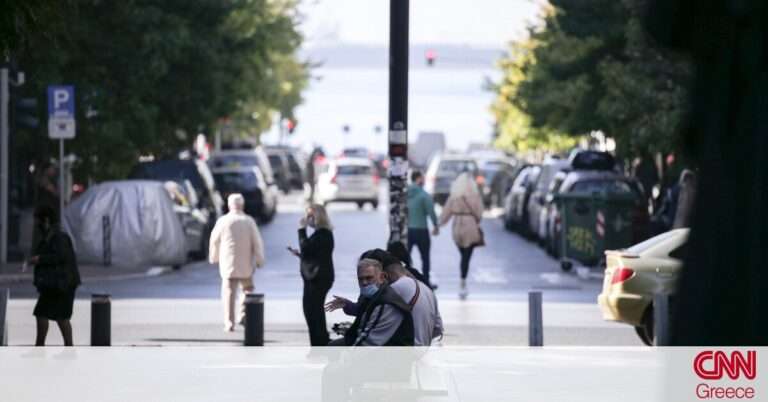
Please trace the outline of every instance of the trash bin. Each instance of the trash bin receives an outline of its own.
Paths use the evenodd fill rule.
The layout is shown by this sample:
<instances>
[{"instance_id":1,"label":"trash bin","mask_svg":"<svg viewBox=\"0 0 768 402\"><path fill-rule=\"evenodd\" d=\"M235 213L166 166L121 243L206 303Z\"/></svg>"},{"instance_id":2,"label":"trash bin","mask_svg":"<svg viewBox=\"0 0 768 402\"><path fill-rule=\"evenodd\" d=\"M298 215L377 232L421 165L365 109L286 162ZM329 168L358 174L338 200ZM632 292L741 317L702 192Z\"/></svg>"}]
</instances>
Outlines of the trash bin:
<instances>
[{"instance_id":1,"label":"trash bin","mask_svg":"<svg viewBox=\"0 0 768 402\"><path fill-rule=\"evenodd\" d=\"M633 244L635 239L634 212L638 206L638 198L631 194L601 192L589 194L579 193L566 193L557 195L555 199L560 214L562 226L559 242L562 270L569 271L576 262L588 266L596 266L602 257L605 250L625 248Z\"/></svg>"}]
</instances>

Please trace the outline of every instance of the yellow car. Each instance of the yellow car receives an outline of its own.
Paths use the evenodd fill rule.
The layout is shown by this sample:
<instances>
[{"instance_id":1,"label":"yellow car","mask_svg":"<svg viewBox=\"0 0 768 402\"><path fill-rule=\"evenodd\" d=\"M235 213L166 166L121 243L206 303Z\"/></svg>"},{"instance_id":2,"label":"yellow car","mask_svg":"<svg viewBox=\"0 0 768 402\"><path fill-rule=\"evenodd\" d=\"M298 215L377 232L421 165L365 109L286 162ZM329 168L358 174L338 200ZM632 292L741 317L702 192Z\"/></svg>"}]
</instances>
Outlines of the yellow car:
<instances>
[{"instance_id":1,"label":"yellow car","mask_svg":"<svg viewBox=\"0 0 768 402\"><path fill-rule=\"evenodd\" d=\"M682 260L686 250L689 229L675 229L652 238L626 249L606 251L606 267L602 293L597 298L604 320L623 322L633 326L643 342L648 345L653 344L653 295L657 293L675 293L677 279L682 267Z\"/></svg>"}]
</instances>

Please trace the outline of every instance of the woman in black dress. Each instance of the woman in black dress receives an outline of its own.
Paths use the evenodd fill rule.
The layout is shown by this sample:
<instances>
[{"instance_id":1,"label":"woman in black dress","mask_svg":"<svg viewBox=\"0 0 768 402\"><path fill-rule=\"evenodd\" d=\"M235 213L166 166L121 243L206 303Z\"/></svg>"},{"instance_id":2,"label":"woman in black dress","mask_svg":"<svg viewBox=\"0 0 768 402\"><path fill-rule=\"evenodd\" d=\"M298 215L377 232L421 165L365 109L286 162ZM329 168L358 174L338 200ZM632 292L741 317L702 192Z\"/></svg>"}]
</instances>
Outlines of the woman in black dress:
<instances>
[{"instance_id":1,"label":"woman in black dress","mask_svg":"<svg viewBox=\"0 0 768 402\"><path fill-rule=\"evenodd\" d=\"M311 205L307 210L305 216L301 219L298 233L300 250L290 250L301 259L301 273L304 285L303 294L303 310L310 337L311 346L324 346L328 344L330 339L327 327L324 306L326 296L334 281L334 268L332 256L334 245L334 240L331 223L324 207L320 205ZM315 230L310 237L307 233L307 225Z\"/></svg>"},{"instance_id":2,"label":"woman in black dress","mask_svg":"<svg viewBox=\"0 0 768 402\"><path fill-rule=\"evenodd\" d=\"M35 222L40 236L27 263L34 266L34 281L39 293L38 301L33 312L37 322L36 346L44 346L49 326L49 320L55 320L61 332L65 346L73 346L72 328L70 321L72 314L76 289L81 283L75 255L70 237L65 233L59 230L56 211L48 205L44 205L37 208L35 212Z\"/></svg>"}]
</instances>

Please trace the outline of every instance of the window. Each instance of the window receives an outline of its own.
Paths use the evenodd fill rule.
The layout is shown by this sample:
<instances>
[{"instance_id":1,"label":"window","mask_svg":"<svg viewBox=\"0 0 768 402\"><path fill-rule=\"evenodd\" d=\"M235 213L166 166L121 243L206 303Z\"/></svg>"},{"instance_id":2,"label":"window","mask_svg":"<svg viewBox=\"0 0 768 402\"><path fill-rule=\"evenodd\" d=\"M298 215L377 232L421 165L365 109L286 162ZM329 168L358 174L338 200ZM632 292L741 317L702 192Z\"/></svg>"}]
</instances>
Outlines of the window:
<instances>
[{"instance_id":1,"label":"window","mask_svg":"<svg viewBox=\"0 0 768 402\"><path fill-rule=\"evenodd\" d=\"M634 192L633 188L627 182L620 180L587 180L583 181L579 181L574 184L571 189L571 193L579 193L590 194L594 193L609 194L633 194Z\"/></svg>"},{"instance_id":2,"label":"window","mask_svg":"<svg viewBox=\"0 0 768 402\"><path fill-rule=\"evenodd\" d=\"M212 164L214 168L222 168L226 167L230 168L237 167L241 167L258 166L258 160L256 155L220 155L214 157Z\"/></svg>"},{"instance_id":3,"label":"window","mask_svg":"<svg viewBox=\"0 0 768 402\"><path fill-rule=\"evenodd\" d=\"M453 175L457 176L462 173L468 172L474 175L477 171L477 167L474 161L468 160L445 160L440 163L438 175Z\"/></svg>"},{"instance_id":4,"label":"window","mask_svg":"<svg viewBox=\"0 0 768 402\"><path fill-rule=\"evenodd\" d=\"M371 169L369 166L355 165L345 165L341 166L338 166L337 171L337 175L372 175Z\"/></svg>"},{"instance_id":5,"label":"window","mask_svg":"<svg viewBox=\"0 0 768 402\"><path fill-rule=\"evenodd\" d=\"M243 191L252 191L258 188L259 183L255 172L249 171L244 172L238 172L216 173L214 176L217 187L223 192L228 193L233 193Z\"/></svg>"}]
</instances>

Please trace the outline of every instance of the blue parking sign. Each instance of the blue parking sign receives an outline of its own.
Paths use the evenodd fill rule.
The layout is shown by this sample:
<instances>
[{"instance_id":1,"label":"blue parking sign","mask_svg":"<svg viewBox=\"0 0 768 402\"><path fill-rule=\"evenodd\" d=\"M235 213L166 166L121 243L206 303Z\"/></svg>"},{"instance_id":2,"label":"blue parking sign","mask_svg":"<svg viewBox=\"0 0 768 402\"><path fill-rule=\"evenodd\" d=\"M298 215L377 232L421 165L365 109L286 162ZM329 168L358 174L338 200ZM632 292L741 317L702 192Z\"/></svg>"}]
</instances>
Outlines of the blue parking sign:
<instances>
[{"instance_id":1,"label":"blue parking sign","mask_svg":"<svg viewBox=\"0 0 768 402\"><path fill-rule=\"evenodd\" d=\"M49 137L62 139L75 137L75 113L74 86L68 85L48 86L47 96L48 100Z\"/></svg>"}]
</instances>

